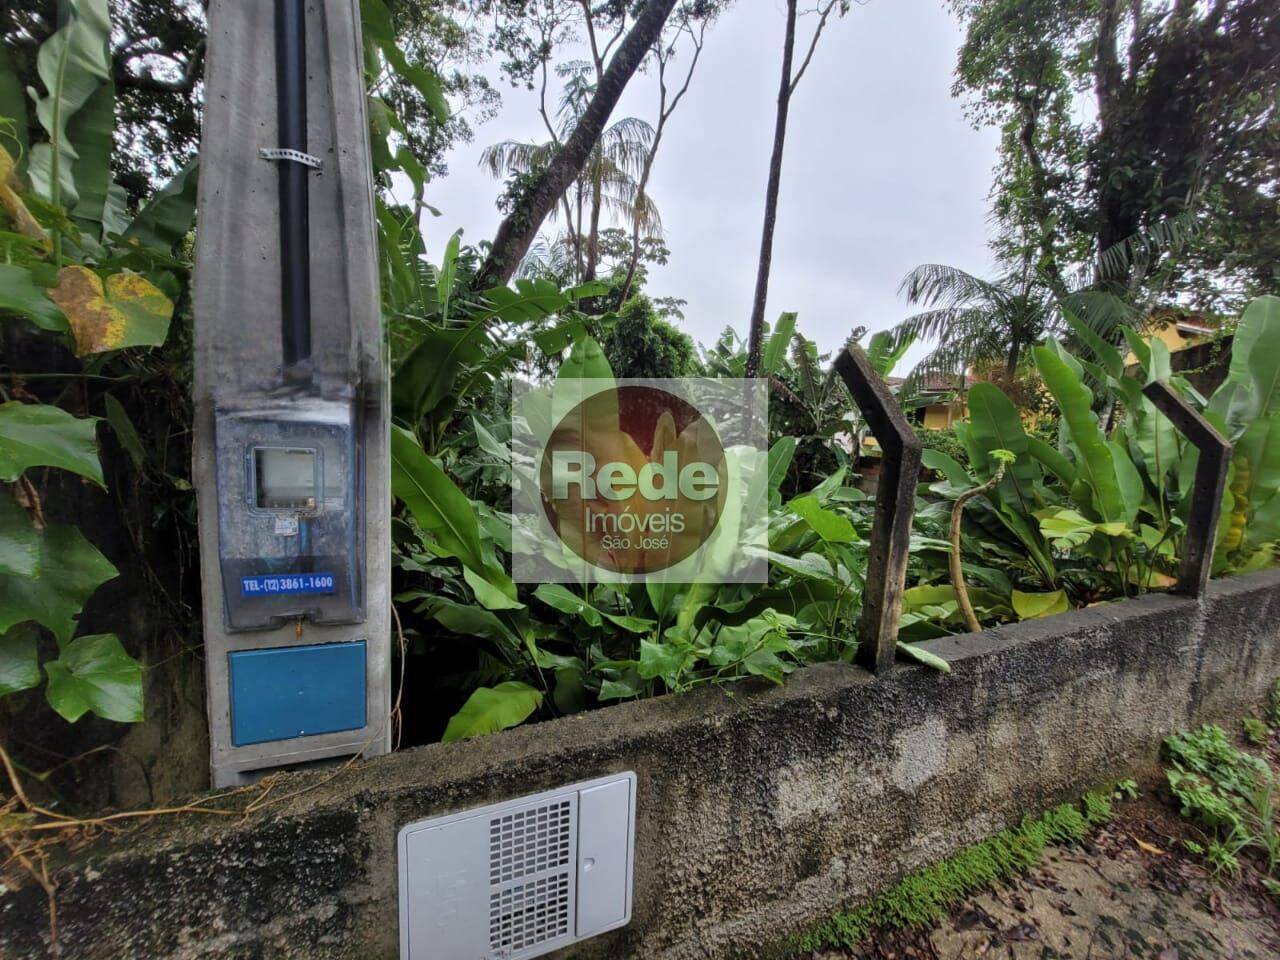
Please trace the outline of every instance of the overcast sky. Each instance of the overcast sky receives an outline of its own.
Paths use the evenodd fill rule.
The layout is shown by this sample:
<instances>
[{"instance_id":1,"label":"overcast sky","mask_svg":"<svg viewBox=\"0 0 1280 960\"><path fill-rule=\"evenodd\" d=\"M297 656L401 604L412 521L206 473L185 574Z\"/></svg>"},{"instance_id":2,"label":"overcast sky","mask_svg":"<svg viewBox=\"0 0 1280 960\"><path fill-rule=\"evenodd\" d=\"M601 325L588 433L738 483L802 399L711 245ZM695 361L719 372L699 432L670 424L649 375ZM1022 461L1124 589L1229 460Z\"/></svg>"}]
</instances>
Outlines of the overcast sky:
<instances>
[{"instance_id":1,"label":"overcast sky","mask_svg":"<svg viewBox=\"0 0 1280 960\"><path fill-rule=\"evenodd\" d=\"M826 349L837 348L855 325L886 329L909 312L896 291L903 276L919 262L943 262L980 272L989 270L987 197L998 144L997 130L973 130L949 91L961 30L938 0L871 0L829 26L791 104L767 314L770 321L785 309L799 312L799 329ZM661 212L671 256L669 264L652 270L649 293L687 299L684 327L698 342L710 343L727 323L745 333L751 308L780 64L784 20L782 0L740 0L712 30L688 95L668 124L649 190ZM500 188L477 165L483 146L504 139L545 139L534 94L504 87L501 113L477 128L475 140L450 152L448 176L429 185L428 200L443 213L424 225L432 252L459 226L470 243L491 238L501 217L493 204ZM612 118L634 115L653 121L657 84L650 76L636 75ZM813 18L802 18L799 36L807 40Z\"/></svg>"}]
</instances>

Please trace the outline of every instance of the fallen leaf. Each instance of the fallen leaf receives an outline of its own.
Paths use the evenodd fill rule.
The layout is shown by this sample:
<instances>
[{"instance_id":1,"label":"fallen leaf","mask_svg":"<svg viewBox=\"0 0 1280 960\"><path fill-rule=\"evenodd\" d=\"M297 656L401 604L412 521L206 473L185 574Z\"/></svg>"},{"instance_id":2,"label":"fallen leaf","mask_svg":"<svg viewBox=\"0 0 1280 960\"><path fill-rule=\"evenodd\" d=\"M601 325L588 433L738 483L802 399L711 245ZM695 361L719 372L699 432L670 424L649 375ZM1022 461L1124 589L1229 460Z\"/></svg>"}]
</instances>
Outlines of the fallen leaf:
<instances>
[{"instance_id":1,"label":"fallen leaf","mask_svg":"<svg viewBox=\"0 0 1280 960\"><path fill-rule=\"evenodd\" d=\"M1002 939L1008 942L1021 942L1039 940L1039 932L1035 927L1028 923L1023 923L1015 926L1003 932Z\"/></svg>"}]
</instances>

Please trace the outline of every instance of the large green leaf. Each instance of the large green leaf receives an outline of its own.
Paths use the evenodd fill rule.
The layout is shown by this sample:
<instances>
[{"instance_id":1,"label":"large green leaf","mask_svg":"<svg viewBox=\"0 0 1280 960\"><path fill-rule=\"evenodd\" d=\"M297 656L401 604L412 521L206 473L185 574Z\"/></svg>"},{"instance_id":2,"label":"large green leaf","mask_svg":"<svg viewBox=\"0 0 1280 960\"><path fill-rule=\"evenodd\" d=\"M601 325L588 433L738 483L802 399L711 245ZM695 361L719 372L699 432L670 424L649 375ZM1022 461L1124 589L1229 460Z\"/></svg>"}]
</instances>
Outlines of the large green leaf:
<instances>
[{"instance_id":1,"label":"large green leaf","mask_svg":"<svg viewBox=\"0 0 1280 960\"><path fill-rule=\"evenodd\" d=\"M37 686L41 678L38 661L38 637L33 630L23 627L18 627L0 635L0 697Z\"/></svg>"},{"instance_id":2,"label":"large green leaf","mask_svg":"<svg viewBox=\"0 0 1280 960\"><path fill-rule=\"evenodd\" d=\"M946 674L951 673L951 666L945 659L912 643L899 641L896 645L896 653L922 665Z\"/></svg>"},{"instance_id":3,"label":"large green leaf","mask_svg":"<svg viewBox=\"0 0 1280 960\"><path fill-rule=\"evenodd\" d=\"M68 321L61 311L48 297L43 288L36 285L28 268L13 264L0 264L0 310L15 313L27 319L40 328L49 331L60 332L68 330Z\"/></svg>"},{"instance_id":4,"label":"large green leaf","mask_svg":"<svg viewBox=\"0 0 1280 960\"><path fill-rule=\"evenodd\" d=\"M789 501L788 508L798 516L824 541L832 543L850 543L858 541L858 537L850 520L846 517L832 510L822 507L817 497L812 494L807 494Z\"/></svg>"},{"instance_id":5,"label":"large green leaf","mask_svg":"<svg viewBox=\"0 0 1280 960\"><path fill-rule=\"evenodd\" d=\"M396 415L410 425L416 425L451 393L460 374L465 366L479 363L485 358L483 322L478 320L465 327L430 330L397 368L392 383L392 402Z\"/></svg>"},{"instance_id":6,"label":"large green leaf","mask_svg":"<svg viewBox=\"0 0 1280 960\"><path fill-rule=\"evenodd\" d=\"M1111 451L1116 480L1124 506L1123 521L1132 522L1144 500L1144 488L1142 479L1126 448L1116 441L1108 441L1108 447Z\"/></svg>"},{"instance_id":7,"label":"large green leaf","mask_svg":"<svg viewBox=\"0 0 1280 960\"><path fill-rule=\"evenodd\" d=\"M561 584L547 583L539 585L534 594L539 600L557 610L581 617L589 626L598 627L607 620L632 633L646 633L652 630L656 624L653 620L612 613L601 609L578 596Z\"/></svg>"},{"instance_id":8,"label":"large green leaf","mask_svg":"<svg viewBox=\"0 0 1280 960\"><path fill-rule=\"evenodd\" d=\"M1260 298L1252 302L1246 310L1241 323L1259 331L1248 353L1247 365L1252 402L1252 415L1258 418L1268 418L1280 412L1280 297L1269 296Z\"/></svg>"},{"instance_id":9,"label":"large green leaf","mask_svg":"<svg viewBox=\"0 0 1280 960\"><path fill-rule=\"evenodd\" d=\"M917 341L914 335L899 340L892 331L879 331L872 336L866 350L867 359L872 368L882 377L888 377L907 350Z\"/></svg>"},{"instance_id":10,"label":"large green leaf","mask_svg":"<svg viewBox=\"0 0 1280 960\"><path fill-rule=\"evenodd\" d=\"M77 158L68 130L71 119L111 77L110 42L110 19L107 0L69 0L59 6L66 16L61 28L41 45L36 62L37 73L46 91L42 96L33 89L29 90L36 104L36 115L50 142L33 146L28 171L32 183L41 195L69 207L75 206L76 196L73 166Z\"/></svg>"},{"instance_id":11,"label":"large green leaf","mask_svg":"<svg viewBox=\"0 0 1280 960\"><path fill-rule=\"evenodd\" d=\"M1268 342L1280 324L1280 296L1263 296L1252 301L1246 308L1233 335L1232 354L1227 381L1249 386L1252 381L1252 367L1255 346L1259 341Z\"/></svg>"},{"instance_id":12,"label":"large green leaf","mask_svg":"<svg viewBox=\"0 0 1280 960\"><path fill-rule=\"evenodd\" d=\"M485 566L480 541L478 519L470 502L445 473L423 450L411 433L394 425L391 432L392 486L394 495L403 501L419 525L434 535L440 546L477 572L484 570Z\"/></svg>"},{"instance_id":13,"label":"large green leaf","mask_svg":"<svg viewBox=\"0 0 1280 960\"><path fill-rule=\"evenodd\" d=\"M59 658L44 665L48 679L47 698L51 706L68 721L75 722L85 713L91 711L106 719L121 722L139 722L144 718L143 705L142 666L125 651L118 638L113 633L79 637L64 647Z\"/></svg>"},{"instance_id":14,"label":"large green leaf","mask_svg":"<svg viewBox=\"0 0 1280 960\"><path fill-rule=\"evenodd\" d=\"M457 271L457 260L460 248L462 231L458 230L450 238L447 244L437 276L436 288L442 321L447 321L449 316L449 307Z\"/></svg>"},{"instance_id":15,"label":"large green leaf","mask_svg":"<svg viewBox=\"0 0 1280 960\"><path fill-rule=\"evenodd\" d=\"M109 81L99 85L67 123L67 139L75 158L72 164L72 173L77 199L71 215L96 238L102 238L105 224L109 218L109 194L111 187L111 159L115 121L115 85Z\"/></svg>"},{"instance_id":16,"label":"large green leaf","mask_svg":"<svg viewBox=\"0 0 1280 960\"><path fill-rule=\"evenodd\" d=\"M39 574L40 542L39 533L24 509L6 495L0 493L0 577L8 576L31 578Z\"/></svg>"},{"instance_id":17,"label":"large green leaf","mask_svg":"<svg viewBox=\"0 0 1280 960\"><path fill-rule=\"evenodd\" d=\"M974 471L982 478L991 478L998 464L992 453L996 450L1006 450L1014 454L1016 459L1008 465L1004 476L996 488L998 496L993 498L998 506L1006 507L1025 519L1038 505L1037 488L1042 476L1038 464L1029 454L1029 443L1016 406L999 388L989 383L977 382L969 389L968 402L970 412L968 442Z\"/></svg>"},{"instance_id":18,"label":"large green leaf","mask_svg":"<svg viewBox=\"0 0 1280 960\"><path fill-rule=\"evenodd\" d=\"M512 644L514 648L522 646L522 637L494 613L480 606L459 603L446 597L430 596L417 608L418 612L424 612L449 630L462 636L483 637Z\"/></svg>"},{"instance_id":19,"label":"large green leaf","mask_svg":"<svg viewBox=\"0 0 1280 960\"><path fill-rule=\"evenodd\" d=\"M995 450L1007 450L1015 455L1015 460L1007 466L1005 474L990 497L1001 521L1021 542L1044 578L1052 583L1056 575L1053 563L1030 518L1041 502L1042 472L1038 462L1031 454L1030 440L1025 432L1016 405L994 384L979 382L970 387L968 399L970 418L965 439L975 473L984 478L991 478L998 462L992 455Z\"/></svg>"},{"instance_id":20,"label":"large green leaf","mask_svg":"<svg viewBox=\"0 0 1280 960\"><path fill-rule=\"evenodd\" d=\"M796 437L784 436L778 439L768 451L768 462L769 470L768 485L770 491L777 491L785 478L797 447Z\"/></svg>"},{"instance_id":21,"label":"large green leaf","mask_svg":"<svg viewBox=\"0 0 1280 960\"><path fill-rule=\"evenodd\" d=\"M0 147L14 157L26 158L28 152L28 123L27 96L14 66L8 43L0 43Z\"/></svg>"},{"instance_id":22,"label":"large green leaf","mask_svg":"<svg viewBox=\"0 0 1280 960\"><path fill-rule=\"evenodd\" d=\"M1077 477L1076 469L1068 459L1058 450L1040 438L1032 435L1028 435L1028 453L1058 478L1064 488L1069 491L1076 481Z\"/></svg>"},{"instance_id":23,"label":"large green leaf","mask_svg":"<svg viewBox=\"0 0 1280 960\"><path fill-rule=\"evenodd\" d=\"M136 469L141 470L145 467L146 454L137 431L122 404L111 394L105 394L104 399L106 417L120 444L130 457Z\"/></svg>"},{"instance_id":24,"label":"large green leaf","mask_svg":"<svg viewBox=\"0 0 1280 960\"><path fill-rule=\"evenodd\" d=\"M923 466L927 468L941 473L952 486L958 490L962 490L975 485L965 468L946 453L932 448L924 448L921 457Z\"/></svg>"},{"instance_id":25,"label":"large green leaf","mask_svg":"<svg viewBox=\"0 0 1280 960\"><path fill-rule=\"evenodd\" d=\"M1095 523L1074 510L1062 507L1041 511L1039 518L1039 527L1042 534L1053 543L1056 548L1066 551L1085 544L1097 531L1123 532L1123 524L1108 525Z\"/></svg>"},{"instance_id":26,"label":"large green leaf","mask_svg":"<svg viewBox=\"0 0 1280 960\"><path fill-rule=\"evenodd\" d=\"M77 618L83 606L101 584L117 576L116 568L72 526L54 524L41 532L38 575L34 577L0 574L0 633L17 624L33 620L48 628L62 645L74 634Z\"/></svg>"},{"instance_id":27,"label":"large green leaf","mask_svg":"<svg viewBox=\"0 0 1280 960\"><path fill-rule=\"evenodd\" d=\"M105 486L96 444L96 417L78 418L56 406L9 401L0 405L0 481L13 482L27 469L38 466L48 466L67 470L89 478L100 486Z\"/></svg>"},{"instance_id":28,"label":"large green leaf","mask_svg":"<svg viewBox=\"0 0 1280 960\"><path fill-rule=\"evenodd\" d=\"M640 643L640 657L638 669L639 676L645 680L661 678L667 686L673 688L677 686L682 674L695 657L693 649L688 643L660 643L642 639Z\"/></svg>"},{"instance_id":29,"label":"large green leaf","mask_svg":"<svg viewBox=\"0 0 1280 960\"><path fill-rule=\"evenodd\" d=\"M514 584L504 571L494 568L491 564L481 571L476 571L469 567L463 567L464 580L473 589L477 601L485 608L491 610L521 609L524 605L518 599Z\"/></svg>"},{"instance_id":30,"label":"large green leaf","mask_svg":"<svg viewBox=\"0 0 1280 960\"><path fill-rule=\"evenodd\" d=\"M779 318L762 351L760 376L770 376L777 372L789 348L796 327L797 314L793 312L784 312Z\"/></svg>"},{"instance_id":31,"label":"large green leaf","mask_svg":"<svg viewBox=\"0 0 1280 960\"><path fill-rule=\"evenodd\" d=\"M524 682L508 681L491 688L481 688L473 692L461 709L449 720L442 739L446 743L488 734L519 725L540 707L543 697L542 692Z\"/></svg>"},{"instance_id":32,"label":"large green leaf","mask_svg":"<svg viewBox=\"0 0 1280 960\"><path fill-rule=\"evenodd\" d=\"M1091 492L1092 505L1104 521L1133 521L1122 493L1113 456L1092 409L1093 396L1080 375L1062 354L1061 348L1054 345L1034 348L1033 353L1045 385L1056 401L1077 455L1078 476Z\"/></svg>"},{"instance_id":33,"label":"large green leaf","mask_svg":"<svg viewBox=\"0 0 1280 960\"><path fill-rule=\"evenodd\" d=\"M123 234L126 239L136 241L143 246L169 250L182 241L191 230L196 207L198 183L198 162L193 160L158 191L131 222Z\"/></svg>"},{"instance_id":34,"label":"large green leaf","mask_svg":"<svg viewBox=\"0 0 1280 960\"><path fill-rule=\"evenodd\" d=\"M1089 324L1068 310L1063 310L1064 318L1073 331L1088 348L1096 360L1110 376L1118 379L1124 376L1125 366L1123 357L1117 348L1097 334Z\"/></svg>"},{"instance_id":35,"label":"large green leaf","mask_svg":"<svg viewBox=\"0 0 1280 960\"><path fill-rule=\"evenodd\" d=\"M1012 606L1021 621L1051 616L1067 612L1070 608L1066 593L1062 590L1046 593L1032 593L1024 592L1014 589L1012 593Z\"/></svg>"}]
</instances>

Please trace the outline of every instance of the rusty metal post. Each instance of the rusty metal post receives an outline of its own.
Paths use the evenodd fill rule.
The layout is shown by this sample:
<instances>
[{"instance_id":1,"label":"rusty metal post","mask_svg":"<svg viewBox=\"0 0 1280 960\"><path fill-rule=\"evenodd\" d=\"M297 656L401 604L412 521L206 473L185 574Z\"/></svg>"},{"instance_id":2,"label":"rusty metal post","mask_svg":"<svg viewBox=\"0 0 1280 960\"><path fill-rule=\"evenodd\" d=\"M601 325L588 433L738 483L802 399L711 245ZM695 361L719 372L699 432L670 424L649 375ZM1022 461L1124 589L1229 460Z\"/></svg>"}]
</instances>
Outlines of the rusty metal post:
<instances>
[{"instance_id":1,"label":"rusty metal post","mask_svg":"<svg viewBox=\"0 0 1280 960\"><path fill-rule=\"evenodd\" d=\"M1199 451L1186 532L1184 537L1178 581L1170 591L1198 598L1204 595L1210 575L1223 494L1226 484L1233 447L1211 424L1166 383L1154 381L1143 387L1143 393Z\"/></svg>"},{"instance_id":2,"label":"rusty metal post","mask_svg":"<svg viewBox=\"0 0 1280 960\"><path fill-rule=\"evenodd\" d=\"M894 662L917 484L921 464L922 444L898 406L887 385L872 368L860 347L851 346L838 356L834 367L843 379L882 450L882 466L878 485L861 615L858 628L859 644L856 657L858 664L876 673L887 670Z\"/></svg>"}]
</instances>

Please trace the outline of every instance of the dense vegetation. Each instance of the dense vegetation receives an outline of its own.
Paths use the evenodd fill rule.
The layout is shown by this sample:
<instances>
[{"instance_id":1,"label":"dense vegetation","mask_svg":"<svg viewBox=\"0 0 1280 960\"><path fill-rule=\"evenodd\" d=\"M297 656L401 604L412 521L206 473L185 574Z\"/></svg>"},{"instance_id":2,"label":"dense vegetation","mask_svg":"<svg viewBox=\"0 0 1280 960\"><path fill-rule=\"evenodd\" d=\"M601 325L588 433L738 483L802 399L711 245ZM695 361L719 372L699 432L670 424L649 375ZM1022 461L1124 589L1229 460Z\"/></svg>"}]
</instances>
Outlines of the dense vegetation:
<instances>
[{"instance_id":1,"label":"dense vegetation","mask_svg":"<svg viewBox=\"0 0 1280 960\"><path fill-rule=\"evenodd\" d=\"M826 356L787 313L699 348L680 328L680 304L647 292L647 270L669 257L649 184L667 118L680 102L724 3L534 4L363 0L383 300L392 358L395 597L409 739L455 739L625 699L754 676L777 681L807 662L853 658L872 509L858 479L867 433ZM1170 585L1185 532L1196 453L1140 392L1146 381L1166 380L1236 444L1214 569L1221 575L1272 565L1280 530L1280 299L1274 297L1277 11L1248 0L1200 6L1033 5L980 0L954 5L968 30L956 78L978 121L1005 131L994 199L1001 275L989 281L942 266L921 266L903 285L909 301L926 309L891 332L849 331L885 377L917 338L942 338L924 371L967 379L968 418L950 434L928 436L899 650L940 670L947 667L914 643L966 628L960 583L982 624L1038 617ZM148 666L199 655L189 482L189 271L197 169L170 162L193 151L203 24L199 5L176 3L172 30L136 3L64 0L0 18L0 334L0 720L39 715L41 695L64 719L142 720ZM509 577L510 381L599 376L742 376L750 370L769 381L767 585L515 586ZM540 144L498 144L487 153L507 219L493 243L428 250L420 225L446 148L494 108L496 91L460 68L484 52L511 80L565 92ZM1173 371L1167 347L1141 328L1152 306L1170 301L1217 310L1234 340L1226 381L1207 399ZM80 611L118 571L93 542L79 501L118 521L136 601L161 610L175 648L88 626L104 620ZM598 118L626 83L611 59L637 46L663 82L655 120ZM1091 78L1102 110L1095 125L1080 124L1071 104ZM965 498L957 552L949 533L954 501ZM822 4L816 38L848 4ZM591 61L571 60L575 42L588 44ZM561 232L537 236L554 210ZM783 75L787 100L804 68Z\"/></svg>"}]
</instances>

